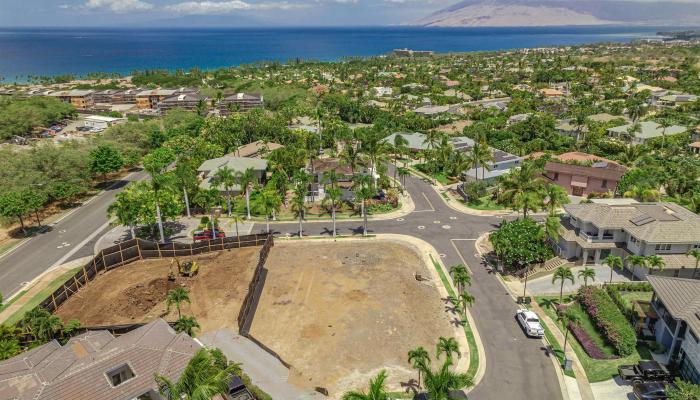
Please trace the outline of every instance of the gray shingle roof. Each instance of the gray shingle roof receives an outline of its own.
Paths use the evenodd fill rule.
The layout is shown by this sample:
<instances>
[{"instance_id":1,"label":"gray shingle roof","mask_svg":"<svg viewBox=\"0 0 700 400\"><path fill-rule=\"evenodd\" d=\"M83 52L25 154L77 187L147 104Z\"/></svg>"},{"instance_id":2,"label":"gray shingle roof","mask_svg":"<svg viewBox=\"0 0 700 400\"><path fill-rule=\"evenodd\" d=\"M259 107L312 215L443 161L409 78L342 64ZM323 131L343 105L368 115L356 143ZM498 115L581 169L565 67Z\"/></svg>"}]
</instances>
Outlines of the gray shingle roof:
<instances>
[{"instance_id":1,"label":"gray shingle roof","mask_svg":"<svg viewBox=\"0 0 700 400\"><path fill-rule=\"evenodd\" d=\"M700 335L700 318L697 313L700 313L700 281L692 279L677 278L653 275L648 275L647 279L652 286L656 294L669 312L675 318L684 320L696 335Z\"/></svg>"},{"instance_id":2,"label":"gray shingle roof","mask_svg":"<svg viewBox=\"0 0 700 400\"><path fill-rule=\"evenodd\" d=\"M642 203L623 205L614 205L590 203L586 204L570 204L563 206L568 213L578 219L592 223L600 229L623 229L639 239L651 243L700 243L700 216L675 203L661 202L663 203Z\"/></svg>"}]
</instances>

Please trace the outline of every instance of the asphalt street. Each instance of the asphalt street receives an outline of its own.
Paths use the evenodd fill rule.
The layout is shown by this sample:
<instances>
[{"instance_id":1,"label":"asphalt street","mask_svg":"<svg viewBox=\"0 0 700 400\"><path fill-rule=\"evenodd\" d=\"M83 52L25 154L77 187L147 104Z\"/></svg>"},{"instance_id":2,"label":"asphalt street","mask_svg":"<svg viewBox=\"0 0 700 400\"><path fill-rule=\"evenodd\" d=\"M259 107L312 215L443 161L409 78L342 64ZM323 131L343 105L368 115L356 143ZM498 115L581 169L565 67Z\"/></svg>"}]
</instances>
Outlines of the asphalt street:
<instances>
[{"instance_id":1,"label":"asphalt street","mask_svg":"<svg viewBox=\"0 0 700 400\"><path fill-rule=\"evenodd\" d=\"M518 306L495 275L489 273L476 251L475 241L483 233L496 229L501 222L501 218L465 215L450 208L429 184L416 177L408 177L405 184L415 204L415 211L405 217L392 220L369 220L368 233L390 233L410 235L424 240L434 246L447 266L462 263L468 265L472 272L472 285L468 290L476 299L471 312L485 349L486 367L484 378L469 394L469 398L477 400L530 399L546 400L563 398L553 364L546 352L543 340L526 338L514 316ZM309 222L303 224L303 234L313 236L332 236L332 226L331 222ZM338 222L338 235L362 235L362 222ZM298 235L298 222L271 225L276 235ZM252 231L264 232L265 224L257 224Z\"/></svg>"},{"instance_id":2,"label":"asphalt street","mask_svg":"<svg viewBox=\"0 0 700 400\"><path fill-rule=\"evenodd\" d=\"M92 255L94 243L108 228L107 209L118 194L128 182L145 178L147 174L143 172L136 172L116 182L106 190L91 199L85 204L57 222L49 225L49 230L33 237L16 248L9 253L0 258L0 293L7 298L21 289L24 283L30 281L51 267L80 257Z\"/></svg>"},{"instance_id":3,"label":"asphalt street","mask_svg":"<svg viewBox=\"0 0 700 400\"><path fill-rule=\"evenodd\" d=\"M471 312L485 348L486 368L484 378L469 395L470 399L483 400L522 399L562 399L561 392L553 365L541 340L526 338L514 317L517 306L496 276L489 274L476 252L475 241L482 233L496 229L501 222L501 218L466 215L449 208L429 184L416 177L407 177L406 186L415 204L415 211L405 217L392 220L369 220L368 233L392 233L409 235L421 238L435 247L446 265L463 263L471 267L473 284L469 291L477 298ZM94 244L108 228L106 213L107 207L128 182L145 178L146 173L137 172L117 183L68 216L51 226L50 230L33 238L0 259L0 291L6 298L21 289L22 285L36 277L54 265L84 256L92 255ZM331 235L332 224L328 222L308 222L303 225L304 235ZM344 235L362 235L362 222L338 222L338 233ZM275 233L279 235L298 234L298 223L272 224ZM257 224L252 230L264 231L265 224Z\"/></svg>"}]
</instances>

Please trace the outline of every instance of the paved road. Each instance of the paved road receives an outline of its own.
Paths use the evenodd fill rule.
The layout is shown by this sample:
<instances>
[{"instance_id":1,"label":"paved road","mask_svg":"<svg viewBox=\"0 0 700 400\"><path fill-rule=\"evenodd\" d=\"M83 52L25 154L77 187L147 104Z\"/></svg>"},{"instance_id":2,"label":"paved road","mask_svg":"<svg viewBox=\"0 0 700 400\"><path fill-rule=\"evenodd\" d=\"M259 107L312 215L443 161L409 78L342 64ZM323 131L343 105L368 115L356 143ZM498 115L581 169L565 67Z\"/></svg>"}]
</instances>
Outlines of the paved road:
<instances>
[{"instance_id":1,"label":"paved road","mask_svg":"<svg viewBox=\"0 0 700 400\"><path fill-rule=\"evenodd\" d=\"M414 212L403 218L383 221L369 221L368 233L394 233L411 235L422 239L433 245L441 255L446 266L465 262L471 269L473 284L469 290L477 299L471 311L485 348L486 368L483 380L469 395L470 399L483 400L522 399L562 399L561 392L552 362L546 354L542 340L526 338L514 318L517 306L496 276L489 274L476 253L475 240L482 233L496 228L501 221L498 217L469 216L455 211L446 205L441 198L429 185L418 178L407 178L406 186L416 205ZM304 235L330 235L332 225L327 222L304 223ZM338 224L339 234L362 234L362 222L343 222ZM298 234L298 224L294 223L272 225L275 233L282 235L289 234ZM264 225L258 225L253 229L264 231Z\"/></svg>"},{"instance_id":2,"label":"paved road","mask_svg":"<svg viewBox=\"0 0 700 400\"><path fill-rule=\"evenodd\" d=\"M18 291L26 281L30 281L51 267L60 263L92 254L94 243L108 227L106 211L116 196L128 182L141 179L147 175L143 172L136 172L117 182L107 190L101 193L89 202L58 222L50 225L50 230L32 238L10 253L0 258L0 292L6 298Z\"/></svg>"}]
</instances>

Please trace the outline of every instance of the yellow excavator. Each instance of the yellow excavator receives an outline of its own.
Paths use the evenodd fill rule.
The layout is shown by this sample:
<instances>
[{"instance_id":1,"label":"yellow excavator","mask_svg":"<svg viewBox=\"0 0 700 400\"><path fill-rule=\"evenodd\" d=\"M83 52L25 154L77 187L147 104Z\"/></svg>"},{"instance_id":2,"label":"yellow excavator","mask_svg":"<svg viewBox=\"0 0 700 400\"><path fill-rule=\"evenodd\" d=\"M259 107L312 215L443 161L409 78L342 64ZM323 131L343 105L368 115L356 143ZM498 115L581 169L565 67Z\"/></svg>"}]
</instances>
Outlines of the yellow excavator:
<instances>
[{"instance_id":1,"label":"yellow excavator","mask_svg":"<svg viewBox=\"0 0 700 400\"><path fill-rule=\"evenodd\" d=\"M173 266L177 264L178 275L185 277L191 277L195 276L198 272L198 264L193 260L191 260L181 263L177 257L171 259L170 267L169 280L175 280L175 275L173 271Z\"/></svg>"}]
</instances>

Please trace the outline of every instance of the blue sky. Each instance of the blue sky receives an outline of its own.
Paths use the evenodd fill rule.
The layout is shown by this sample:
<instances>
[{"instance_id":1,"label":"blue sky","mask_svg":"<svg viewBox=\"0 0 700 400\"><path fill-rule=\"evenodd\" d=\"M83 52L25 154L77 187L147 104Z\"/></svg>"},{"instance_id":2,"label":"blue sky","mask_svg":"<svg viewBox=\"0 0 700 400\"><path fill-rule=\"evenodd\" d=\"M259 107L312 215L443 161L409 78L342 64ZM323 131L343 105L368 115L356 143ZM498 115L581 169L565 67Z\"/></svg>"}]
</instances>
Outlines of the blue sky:
<instances>
[{"instance_id":1,"label":"blue sky","mask_svg":"<svg viewBox=\"0 0 700 400\"><path fill-rule=\"evenodd\" d=\"M174 19L183 23L199 24L191 21L216 21L215 25L253 25L257 24L294 26L363 25L385 25L398 24L416 19L452 3L452 0L0 0L0 26L114 26L136 24L144 24L148 21Z\"/></svg>"}]
</instances>

